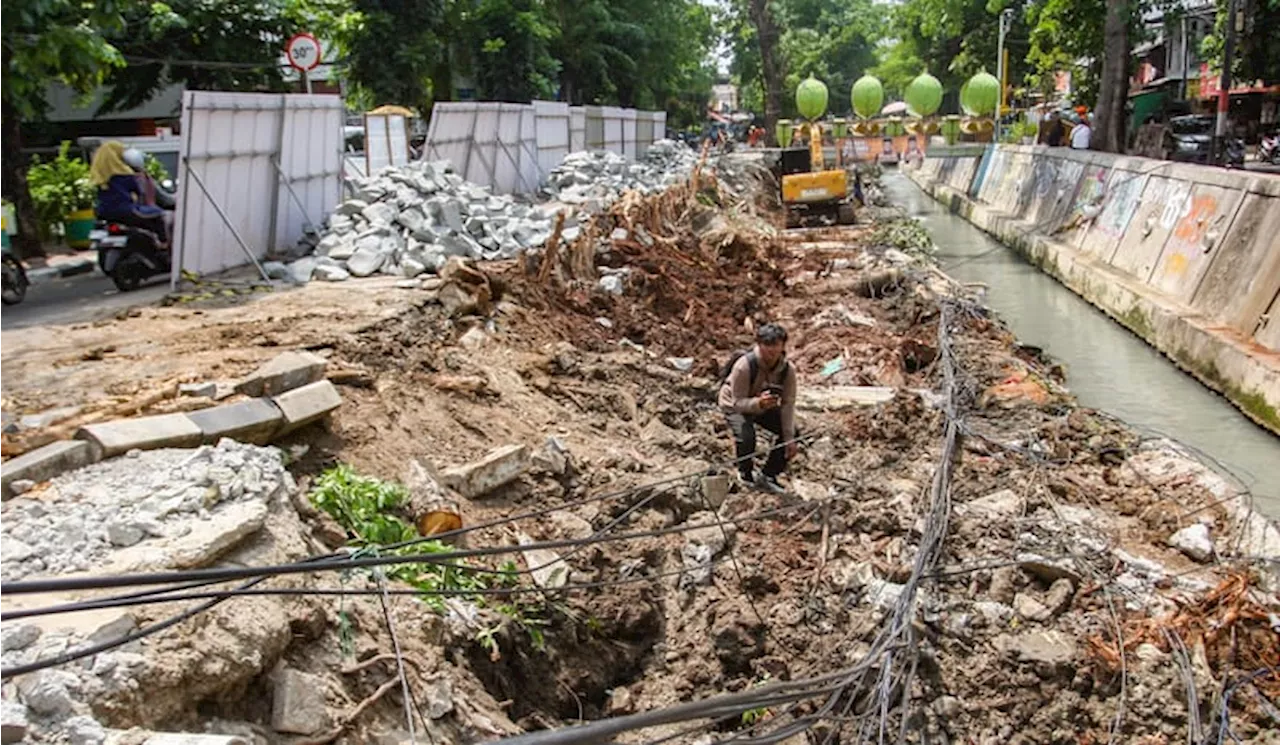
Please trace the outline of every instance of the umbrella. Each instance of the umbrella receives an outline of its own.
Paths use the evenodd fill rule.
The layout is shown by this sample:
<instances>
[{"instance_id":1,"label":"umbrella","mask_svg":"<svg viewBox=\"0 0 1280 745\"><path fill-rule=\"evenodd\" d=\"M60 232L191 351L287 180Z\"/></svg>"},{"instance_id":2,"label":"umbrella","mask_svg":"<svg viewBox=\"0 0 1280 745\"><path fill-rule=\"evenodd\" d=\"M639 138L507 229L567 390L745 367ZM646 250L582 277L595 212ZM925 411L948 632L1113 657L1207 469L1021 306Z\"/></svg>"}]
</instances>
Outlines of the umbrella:
<instances>
[{"instance_id":1,"label":"umbrella","mask_svg":"<svg viewBox=\"0 0 1280 745\"><path fill-rule=\"evenodd\" d=\"M406 107L394 105L384 105L366 113L373 115L378 115L389 116L400 115L409 118L417 117L415 113Z\"/></svg>"},{"instance_id":2,"label":"umbrella","mask_svg":"<svg viewBox=\"0 0 1280 745\"><path fill-rule=\"evenodd\" d=\"M880 113L883 115L895 115L905 113L907 110L907 104L904 102L898 101L900 102L893 102L883 107Z\"/></svg>"}]
</instances>

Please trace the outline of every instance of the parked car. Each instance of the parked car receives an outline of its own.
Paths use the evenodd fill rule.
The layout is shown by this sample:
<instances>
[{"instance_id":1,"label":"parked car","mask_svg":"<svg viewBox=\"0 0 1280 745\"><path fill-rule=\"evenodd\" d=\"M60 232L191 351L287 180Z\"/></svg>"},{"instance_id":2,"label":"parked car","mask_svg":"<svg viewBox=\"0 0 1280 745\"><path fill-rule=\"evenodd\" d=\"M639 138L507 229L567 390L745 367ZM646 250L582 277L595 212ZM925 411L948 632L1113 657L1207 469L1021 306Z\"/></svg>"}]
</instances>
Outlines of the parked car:
<instances>
[{"instance_id":1,"label":"parked car","mask_svg":"<svg viewBox=\"0 0 1280 745\"><path fill-rule=\"evenodd\" d=\"M1162 150L1166 159L1185 162L1208 163L1212 161L1212 143L1215 124L1215 117L1211 115L1185 115L1171 118L1165 130Z\"/></svg>"}]
</instances>

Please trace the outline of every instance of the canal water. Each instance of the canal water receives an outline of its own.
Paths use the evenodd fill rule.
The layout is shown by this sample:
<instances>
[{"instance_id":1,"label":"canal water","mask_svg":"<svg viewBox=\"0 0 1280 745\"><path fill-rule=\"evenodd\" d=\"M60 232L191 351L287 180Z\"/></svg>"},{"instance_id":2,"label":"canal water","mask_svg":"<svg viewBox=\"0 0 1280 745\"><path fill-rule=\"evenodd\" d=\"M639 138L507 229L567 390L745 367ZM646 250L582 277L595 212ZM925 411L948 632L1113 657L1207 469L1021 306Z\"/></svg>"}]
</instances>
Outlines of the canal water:
<instances>
[{"instance_id":1,"label":"canal water","mask_svg":"<svg viewBox=\"0 0 1280 745\"><path fill-rule=\"evenodd\" d=\"M953 215L899 172L888 172L883 181L886 197L922 221L937 245L939 265L956 280L986 284L986 304L1001 315L1021 342L1042 348L1067 367L1067 384L1082 405L1114 414L1141 431L1167 435L1214 458L1254 492L1258 508L1269 517L1280 518L1280 438L1255 425L1226 400L1177 368L1172 362L1097 309L959 216Z\"/></svg>"}]
</instances>

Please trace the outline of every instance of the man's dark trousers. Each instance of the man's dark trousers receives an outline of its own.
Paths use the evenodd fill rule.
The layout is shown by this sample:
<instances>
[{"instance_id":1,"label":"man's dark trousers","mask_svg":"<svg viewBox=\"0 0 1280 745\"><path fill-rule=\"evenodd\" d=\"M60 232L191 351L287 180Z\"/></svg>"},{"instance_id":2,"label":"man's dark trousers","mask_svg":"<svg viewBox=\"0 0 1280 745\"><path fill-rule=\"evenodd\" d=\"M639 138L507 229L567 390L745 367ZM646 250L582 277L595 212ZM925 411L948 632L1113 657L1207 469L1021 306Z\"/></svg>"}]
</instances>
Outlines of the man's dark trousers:
<instances>
[{"instance_id":1,"label":"man's dark trousers","mask_svg":"<svg viewBox=\"0 0 1280 745\"><path fill-rule=\"evenodd\" d=\"M758 415L747 415L736 413L727 414L726 417L734 435L738 470L748 480L752 479L756 444L756 427L761 427L778 436L774 446L770 451L763 469L763 474L768 477L777 477L785 471L787 466L786 445L782 437L780 409L775 408Z\"/></svg>"}]
</instances>

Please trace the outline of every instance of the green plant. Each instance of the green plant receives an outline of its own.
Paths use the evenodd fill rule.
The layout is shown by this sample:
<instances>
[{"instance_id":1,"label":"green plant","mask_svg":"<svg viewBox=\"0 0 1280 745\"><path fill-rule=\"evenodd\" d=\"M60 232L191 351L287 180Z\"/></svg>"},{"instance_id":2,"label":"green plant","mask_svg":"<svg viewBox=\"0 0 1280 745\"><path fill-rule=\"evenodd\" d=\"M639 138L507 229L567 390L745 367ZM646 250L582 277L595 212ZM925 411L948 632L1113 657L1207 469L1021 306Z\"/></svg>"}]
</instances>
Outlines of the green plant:
<instances>
[{"instance_id":1,"label":"green plant","mask_svg":"<svg viewBox=\"0 0 1280 745\"><path fill-rule=\"evenodd\" d=\"M1002 136L1002 142L1009 144L1017 144L1027 137L1035 138L1038 133L1038 128L1035 123L1022 119L1016 121L1005 130Z\"/></svg>"},{"instance_id":2,"label":"green plant","mask_svg":"<svg viewBox=\"0 0 1280 745\"><path fill-rule=\"evenodd\" d=\"M904 218L891 221L883 224L875 230L870 239L872 245L893 247L905 252L918 253L934 253L935 247L931 235L917 220L910 218Z\"/></svg>"},{"instance_id":3,"label":"green plant","mask_svg":"<svg viewBox=\"0 0 1280 745\"><path fill-rule=\"evenodd\" d=\"M89 179L89 165L81 159L69 157L70 141L63 141L55 158L46 162L35 156L27 175L28 186L36 209L42 238L47 240L69 215L77 210L93 208L97 191Z\"/></svg>"},{"instance_id":4,"label":"green plant","mask_svg":"<svg viewBox=\"0 0 1280 745\"><path fill-rule=\"evenodd\" d=\"M144 155L144 171L158 184L169 178L170 174L162 163L152 155L148 153Z\"/></svg>"},{"instance_id":5,"label":"green plant","mask_svg":"<svg viewBox=\"0 0 1280 745\"><path fill-rule=\"evenodd\" d=\"M392 513L404 507L408 498L408 491L399 484L361 475L348 465L341 464L322 472L309 495L312 504L328 513L345 529L356 536L352 541L370 555L398 555L402 556L444 554L454 550L438 540L423 541L387 551L381 546L417 540L419 536L413 527ZM386 569L387 577L404 582L424 592L423 602L437 612L444 612L444 597L502 586L514 585L516 566L508 561L496 582L464 562L429 561L394 565Z\"/></svg>"}]
</instances>

